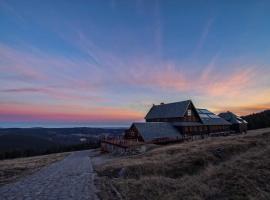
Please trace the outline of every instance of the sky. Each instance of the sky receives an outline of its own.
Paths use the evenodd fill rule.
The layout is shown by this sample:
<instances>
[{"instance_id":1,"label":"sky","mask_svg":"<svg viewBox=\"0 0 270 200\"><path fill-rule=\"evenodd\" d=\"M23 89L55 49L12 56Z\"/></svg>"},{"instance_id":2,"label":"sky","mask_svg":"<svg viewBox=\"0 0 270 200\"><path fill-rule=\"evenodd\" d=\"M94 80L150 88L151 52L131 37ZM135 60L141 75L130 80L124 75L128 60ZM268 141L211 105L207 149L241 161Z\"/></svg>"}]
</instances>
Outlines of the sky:
<instances>
[{"instance_id":1,"label":"sky","mask_svg":"<svg viewBox=\"0 0 270 200\"><path fill-rule=\"evenodd\" d=\"M216 113L229 110L241 116L270 108L270 6L270 1L245 1L155 0L103 0L90 0L26 1L0 0L0 127L28 125L38 126L55 125L69 126L76 125L127 125L134 121L143 121L144 116L153 104L166 103L191 99L196 107L208 109Z\"/></svg>"}]
</instances>

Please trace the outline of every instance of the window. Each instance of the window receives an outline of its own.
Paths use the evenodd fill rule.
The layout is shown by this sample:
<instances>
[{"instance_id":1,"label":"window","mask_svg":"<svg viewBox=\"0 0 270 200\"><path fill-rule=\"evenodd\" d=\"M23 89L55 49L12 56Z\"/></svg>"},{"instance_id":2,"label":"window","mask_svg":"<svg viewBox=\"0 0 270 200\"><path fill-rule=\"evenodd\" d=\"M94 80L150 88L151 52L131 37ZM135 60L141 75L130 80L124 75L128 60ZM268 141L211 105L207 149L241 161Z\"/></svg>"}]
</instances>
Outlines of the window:
<instances>
[{"instance_id":1,"label":"window","mask_svg":"<svg viewBox=\"0 0 270 200\"><path fill-rule=\"evenodd\" d=\"M187 112L187 116L192 116L192 114L191 109L188 109Z\"/></svg>"}]
</instances>

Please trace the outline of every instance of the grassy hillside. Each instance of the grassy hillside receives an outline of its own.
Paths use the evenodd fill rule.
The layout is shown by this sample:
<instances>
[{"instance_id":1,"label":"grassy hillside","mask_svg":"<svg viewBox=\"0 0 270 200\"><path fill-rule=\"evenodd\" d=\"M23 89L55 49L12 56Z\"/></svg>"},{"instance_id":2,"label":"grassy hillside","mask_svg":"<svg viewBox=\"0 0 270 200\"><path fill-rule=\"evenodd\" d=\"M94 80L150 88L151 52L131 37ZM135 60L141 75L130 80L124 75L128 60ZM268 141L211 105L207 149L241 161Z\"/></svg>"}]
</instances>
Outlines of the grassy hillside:
<instances>
[{"instance_id":1,"label":"grassy hillside","mask_svg":"<svg viewBox=\"0 0 270 200\"><path fill-rule=\"evenodd\" d=\"M263 129L265 130L253 131L246 135L211 138L203 140L165 146L160 147L141 155L125 158L120 158L100 166L95 166L99 176L98 183L101 191L100 194L101 199L168 199L172 200L185 199L206 199L211 200L240 199L270 199L270 129Z\"/></svg>"},{"instance_id":2,"label":"grassy hillside","mask_svg":"<svg viewBox=\"0 0 270 200\"><path fill-rule=\"evenodd\" d=\"M69 153L59 153L57 154L52 154L48 155L31 157L25 158L21 158L4 160L0 160L0 186L10 182L12 182L20 178L33 173L41 168L50 164L57 161L61 160L66 157Z\"/></svg>"},{"instance_id":3,"label":"grassy hillside","mask_svg":"<svg viewBox=\"0 0 270 200\"><path fill-rule=\"evenodd\" d=\"M122 134L124 130L123 128L92 128L82 127L80 128L0 128L0 160L10 158L24 157L52 153L69 151L80 150L90 148L98 148L101 135L117 136Z\"/></svg>"}]
</instances>

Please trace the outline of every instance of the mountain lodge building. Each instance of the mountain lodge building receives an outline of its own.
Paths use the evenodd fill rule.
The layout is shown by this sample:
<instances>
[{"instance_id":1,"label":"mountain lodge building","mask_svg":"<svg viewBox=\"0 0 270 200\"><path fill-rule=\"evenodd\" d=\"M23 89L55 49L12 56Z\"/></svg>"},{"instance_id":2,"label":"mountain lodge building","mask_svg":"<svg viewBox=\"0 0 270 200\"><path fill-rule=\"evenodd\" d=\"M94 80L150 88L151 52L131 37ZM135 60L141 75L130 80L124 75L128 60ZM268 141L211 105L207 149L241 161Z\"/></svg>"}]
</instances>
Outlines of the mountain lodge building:
<instances>
[{"instance_id":1,"label":"mountain lodge building","mask_svg":"<svg viewBox=\"0 0 270 200\"><path fill-rule=\"evenodd\" d=\"M134 123L125 132L122 140L106 141L107 140L102 141L103 145L106 144L114 145L120 142L127 148L129 147L124 145L132 141L136 143L137 142L141 144L150 143L158 144L181 141L189 139L201 139L209 136L220 135L227 135L231 133L236 131L231 129L232 127L232 123L221 117L213 113L206 109L202 109L196 108L191 100L184 101L171 103L166 104L162 103L159 105L153 105L145 117L146 122Z\"/></svg>"}]
</instances>

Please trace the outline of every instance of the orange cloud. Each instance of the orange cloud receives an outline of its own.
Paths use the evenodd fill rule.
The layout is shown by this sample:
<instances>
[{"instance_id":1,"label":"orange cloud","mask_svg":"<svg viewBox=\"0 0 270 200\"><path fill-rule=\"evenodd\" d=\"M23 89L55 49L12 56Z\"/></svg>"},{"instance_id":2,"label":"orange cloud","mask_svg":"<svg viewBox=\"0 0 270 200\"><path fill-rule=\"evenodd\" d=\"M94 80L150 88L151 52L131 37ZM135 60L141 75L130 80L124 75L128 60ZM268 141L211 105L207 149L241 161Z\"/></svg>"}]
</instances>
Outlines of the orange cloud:
<instances>
[{"instance_id":1,"label":"orange cloud","mask_svg":"<svg viewBox=\"0 0 270 200\"><path fill-rule=\"evenodd\" d=\"M203 80L207 82L206 83L205 85L204 83L199 81L198 84L204 86L205 90L204 91L208 94L212 96L218 96L235 95L244 91L241 91L246 89L246 88L255 84L254 79L253 79L256 74L256 71L252 68L248 68L246 69L241 69L236 71L231 74L227 75L220 75L222 74L216 75L210 73L206 79L204 76Z\"/></svg>"},{"instance_id":2,"label":"orange cloud","mask_svg":"<svg viewBox=\"0 0 270 200\"><path fill-rule=\"evenodd\" d=\"M84 120L111 120L142 119L144 114L135 111L131 109L126 109L97 106L105 102L110 103L110 98L115 98L114 92L119 92L120 98L126 101L122 103L126 105L132 103L138 105L138 99L134 100L125 94L120 94L119 86L125 90L131 91L136 87L144 88L142 97L152 95L151 90L160 91L160 96L166 95L168 91L177 95L177 97L187 91L192 96L196 96L207 99L208 102L218 99L223 105L226 100L227 105L237 105L233 100L237 97L241 96L237 103L247 101L251 106L244 107L238 106L243 109L249 111L260 109L254 105L270 100L269 96L259 99L253 95L263 89L257 86L260 81L265 79L262 73L267 74L267 70L258 70L259 67L255 67L250 65L244 66L236 63L232 63L230 68L226 70L226 66L218 67L216 63L218 54L212 58L208 66L201 70L196 66L193 70L192 66L182 66L158 60L152 60L147 57L140 57L140 60L120 58L98 51L97 55L93 54L93 58L100 66L93 65L92 63L85 60L66 58L57 56L53 56L37 51L24 51L17 49L8 47L0 43L0 58L6 65L0 65L1 77L0 96L10 100L19 99L23 92L24 101L28 102L28 105L13 106L7 105L0 109L2 115L1 119L4 120L4 116L16 117L16 112L21 119L24 116L39 116L36 118L41 118L64 119L69 120L78 118ZM38 100L47 101L54 104L54 106L44 105L34 105ZM92 46L90 42L81 41L90 52ZM59 99L70 106L57 105ZM4 77L15 77L15 81L9 79ZM71 106L72 103L86 106ZM39 94L46 95L47 99L42 96L40 98ZM18 94L18 98L13 95L11 93ZM269 82L265 81L264 86ZM234 66L234 71L230 70ZM255 92L255 88L259 88Z\"/></svg>"},{"instance_id":3,"label":"orange cloud","mask_svg":"<svg viewBox=\"0 0 270 200\"><path fill-rule=\"evenodd\" d=\"M258 76L255 68L252 67L244 69L235 70L234 72L225 74L226 73L212 71L213 67L211 66L204 71L200 74L196 73L196 74L191 75L186 72L179 71L173 66L167 67L151 71L146 70L142 70L136 73L134 71L134 75L128 76L130 84L136 84L145 87L149 87L154 89L158 89L169 90L177 92L186 91L190 91L198 93L202 95L207 95L211 97L218 96L235 95L240 93L248 87L256 84L254 77Z\"/></svg>"},{"instance_id":4,"label":"orange cloud","mask_svg":"<svg viewBox=\"0 0 270 200\"><path fill-rule=\"evenodd\" d=\"M36 87L25 87L21 88L16 88L6 89L0 90L0 93L12 93L17 94L21 93L33 95L33 94L37 95L36 94L46 95L50 97L51 98L65 100L73 101L74 100L90 100L93 102L104 102L105 100L106 99L96 96L92 95L74 94L70 92L65 92L63 89L59 90L61 89L56 90L55 88L51 87L38 88Z\"/></svg>"},{"instance_id":5,"label":"orange cloud","mask_svg":"<svg viewBox=\"0 0 270 200\"><path fill-rule=\"evenodd\" d=\"M0 121L27 121L31 120L36 121L42 120L51 121L68 121L72 122L76 121L85 122L99 122L136 121L143 119L144 114L136 111L125 108L101 107L89 107L75 106L51 105L43 105L27 104L5 103L1 103L0 112Z\"/></svg>"},{"instance_id":6,"label":"orange cloud","mask_svg":"<svg viewBox=\"0 0 270 200\"><path fill-rule=\"evenodd\" d=\"M214 110L218 113L226 111L231 111L241 116L247 115L250 114L255 113L266 110L270 109L270 101L269 103L263 104L252 104L240 106L228 106L225 111L224 108Z\"/></svg>"},{"instance_id":7,"label":"orange cloud","mask_svg":"<svg viewBox=\"0 0 270 200\"><path fill-rule=\"evenodd\" d=\"M167 64L162 67L162 68L155 66L153 66L149 68L148 65L147 65L143 63L139 63L141 64L136 64L136 68L135 66L131 71L127 71L125 75L124 73L120 79L120 80L129 84L130 85L132 85L161 90L159 89L165 90L169 89L175 91L183 91L187 90L188 85L188 81L186 80L185 75L182 71L178 70L174 65Z\"/></svg>"}]
</instances>

